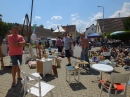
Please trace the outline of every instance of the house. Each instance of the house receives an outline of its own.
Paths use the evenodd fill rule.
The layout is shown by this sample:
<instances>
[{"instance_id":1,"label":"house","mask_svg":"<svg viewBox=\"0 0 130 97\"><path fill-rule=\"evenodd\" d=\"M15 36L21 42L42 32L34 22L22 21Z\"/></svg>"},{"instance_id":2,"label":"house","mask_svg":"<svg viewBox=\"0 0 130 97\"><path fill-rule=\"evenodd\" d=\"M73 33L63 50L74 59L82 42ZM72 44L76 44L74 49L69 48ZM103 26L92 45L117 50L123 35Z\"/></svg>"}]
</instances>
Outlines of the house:
<instances>
[{"instance_id":1,"label":"house","mask_svg":"<svg viewBox=\"0 0 130 97\"><path fill-rule=\"evenodd\" d=\"M62 26L62 27L65 31L69 33L69 35L72 35L72 38L75 39L76 39L77 36L76 25L69 25L65 26Z\"/></svg>"},{"instance_id":2,"label":"house","mask_svg":"<svg viewBox=\"0 0 130 97\"><path fill-rule=\"evenodd\" d=\"M58 36L52 32L51 29L47 29L40 26L38 27L36 27L36 29L35 33L38 39L39 38L48 38L48 37L52 38L56 38ZM19 24L18 27L19 31L19 35L20 33L24 38L27 43L28 39L29 33L27 33L27 27L25 24L23 31L22 33L22 31L23 25ZM33 31L33 27L31 27L32 32ZM28 29L29 29L29 28L28 27Z\"/></svg>"},{"instance_id":3,"label":"house","mask_svg":"<svg viewBox=\"0 0 130 97\"><path fill-rule=\"evenodd\" d=\"M93 23L88 29L87 27L85 32L84 33L86 38L89 34L94 33L96 32L96 27Z\"/></svg>"},{"instance_id":4,"label":"house","mask_svg":"<svg viewBox=\"0 0 130 97\"><path fill-rule=\"evenodd\" d=\"M102 34L103 33L109 32L120 31L124 30L123 22L129 17L121 17L119 18L112 18L98 19L97 22L96 33ZM104 22L104 31L103 31L102 27L103 29L103 20Z\"/></svg>"}]
</instances>

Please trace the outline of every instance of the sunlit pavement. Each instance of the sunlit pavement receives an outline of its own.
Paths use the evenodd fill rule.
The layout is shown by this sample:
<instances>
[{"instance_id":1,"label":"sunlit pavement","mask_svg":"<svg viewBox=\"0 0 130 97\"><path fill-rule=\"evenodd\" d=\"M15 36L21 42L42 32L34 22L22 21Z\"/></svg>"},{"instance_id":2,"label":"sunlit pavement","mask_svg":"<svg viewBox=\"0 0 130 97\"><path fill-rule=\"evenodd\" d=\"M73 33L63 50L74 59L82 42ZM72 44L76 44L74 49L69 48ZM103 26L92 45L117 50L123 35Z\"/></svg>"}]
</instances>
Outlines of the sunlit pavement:
<instances>
[{"instance_id":1,"label":"sunlit pavement","mask_svg":"<svg viewBox=\"0 0 130 97\"><path fill-rule=\"evenodd\" d=\"M53 94L54 97L99 97L100 89L100 84L98 83L93 83L90 81L95 80L96 80L97 76L101 73L95 70L91 69L90 68L90 72L88 73L82 71L80 77L80 83L75 82L73 77L71 77L71 80L72 82L69 86L69 84L66 80L65 75L66 77L66 71L65 67L67 63L67 59L66 58L62 58L61 64L61 68L58 68L58 77L52 74L53 75L49 74L41 80L44 81L55 86L56 87L52 90ZM4 58L5 66L9 66L4 70L0 70L0 97L22 97L24 92L20 93L20 88L21 90L22 85L20 81L17 84L17 86L12 88L11 86L12 82L11 67L9 67L10 64L10 57L6 57ZM36 69L30 69L28 65L23 65L23 68L25 72L30 73L36 72ZM79 47L75 47L74 52L74 56L78 57L80 56L81 48ZM124 71L120 66L115 68L115 71L121 73L126 73L126 71ZM105 73L103 73L103 79L108 79L110 75L111 74ZM130 86L128 86L127 91L127 97L130 97ZM105 91L102 92L102 97L107 97L107 92ZM49 97L51 96L49 92L45 97ZM28 93L27 92L26 97L30 97L30 94ZM77 59L72 58L72 62L73 61ZM23 59L25 59L24 57Z\"/></svg>"}]
</instances>

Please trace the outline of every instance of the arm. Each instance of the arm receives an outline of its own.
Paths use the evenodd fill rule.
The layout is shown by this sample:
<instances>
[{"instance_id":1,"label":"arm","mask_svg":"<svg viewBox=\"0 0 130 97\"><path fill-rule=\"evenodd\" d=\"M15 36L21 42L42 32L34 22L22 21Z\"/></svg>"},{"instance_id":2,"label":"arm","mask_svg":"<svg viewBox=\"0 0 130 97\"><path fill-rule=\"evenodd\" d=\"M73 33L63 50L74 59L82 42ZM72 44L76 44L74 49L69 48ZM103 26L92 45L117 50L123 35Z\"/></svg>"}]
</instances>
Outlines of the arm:
<instances>
[{"instance_id":1,"label":"arm","mask_svg":"<svg viewBox=\"0 0 130 97\"><path fill-rule=\"evenodd\" d=\"M88 39L84 39L84 44L83 51L84 55L86 53L86 49L89 47L89 43Z\"/></svg>"},{"instance_id":2,"label":"arm","mask_svg":"<svg viewBox=\"0 0 130 97\"><path fill-rule=\"evenodd\" d=\"M9 35L8 40L8 44L11 46L15 47L24 46L25 45L25 41L23 37L21 37L20 42L14 42Z\"/></svg>"}]
</instances>

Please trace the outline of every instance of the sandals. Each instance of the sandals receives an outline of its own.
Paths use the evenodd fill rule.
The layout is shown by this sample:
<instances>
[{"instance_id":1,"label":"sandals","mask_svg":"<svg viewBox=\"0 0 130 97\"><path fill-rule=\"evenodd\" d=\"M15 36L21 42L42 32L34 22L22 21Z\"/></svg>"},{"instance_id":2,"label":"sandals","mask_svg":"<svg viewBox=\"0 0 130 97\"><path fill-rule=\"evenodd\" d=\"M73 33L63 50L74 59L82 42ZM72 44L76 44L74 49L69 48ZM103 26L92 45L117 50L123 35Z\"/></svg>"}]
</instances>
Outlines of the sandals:
<instances>
[{"instance_id":1,"label":"sandals","mask_svg":"<svg viewBox=\"0 0 130 97\"><path fill-rule=\"evenodd\" d=\"M16 83L14 81L12 84L12 87L15 87L16 85Z\"/></svg>"}]
</instances>

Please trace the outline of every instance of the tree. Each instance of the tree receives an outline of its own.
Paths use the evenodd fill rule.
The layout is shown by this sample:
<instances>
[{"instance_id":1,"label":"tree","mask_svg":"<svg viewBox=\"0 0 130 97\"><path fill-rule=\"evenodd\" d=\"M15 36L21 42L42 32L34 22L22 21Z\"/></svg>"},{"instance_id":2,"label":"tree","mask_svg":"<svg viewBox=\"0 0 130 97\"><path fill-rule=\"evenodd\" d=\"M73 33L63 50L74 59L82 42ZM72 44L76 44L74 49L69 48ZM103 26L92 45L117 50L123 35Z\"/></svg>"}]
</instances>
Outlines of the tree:
<instances>
[{"instance_id":1,"label":"tree","mask_svg":"<svg viewBox=\"0 0 130 97\"><path fill-rule=\"evenodd\" d=\"M40 27L44 28L44 27L41 23Z\"/></svg>"},{"instance_id":2,"label":"tree","mask_svg":"<svg viewBox=\"0 0 130 97\"><path fill-rule=\"evenodd\" d=\"M52 33L54 30L52 27L51 29Z\"/></svg>"},{"instance_id":3,"label":"tree","mask_svg":"<svg viewBox=\"0 0 130 97\"><path fill-rule=\"evenodd\" d=\"M123 22L124 28L125 29L123 30L130 31L130 17L129 17Z\"/></svg>"},{"instance_id":4,"label":"tree","mask_svg":"<svg viewBox=\"0 0 130 97\"><path fill-rule=\"evenodd\" d=\"M2 17L2 14L0 14L0 17Z\"/></svg>"},{"instance_id":5,"label":"tree","mask_svg":"<svg viewBox=\"0 0 130 97\"><path fill-rule=\"evenodd\" d=\"M5 36L6 35L8 30L8 26L7 23L0 21L0 36Z\"/></svg>"}]
</instances>

